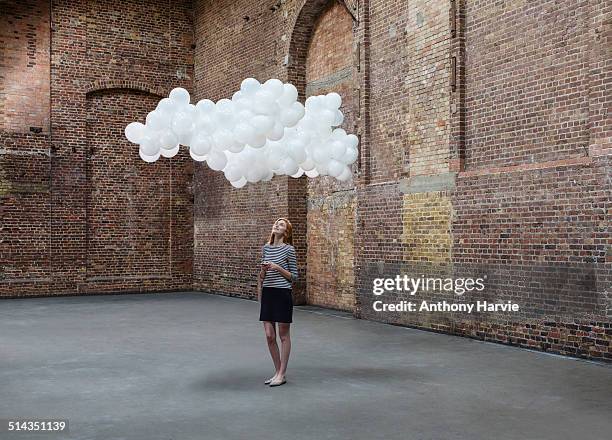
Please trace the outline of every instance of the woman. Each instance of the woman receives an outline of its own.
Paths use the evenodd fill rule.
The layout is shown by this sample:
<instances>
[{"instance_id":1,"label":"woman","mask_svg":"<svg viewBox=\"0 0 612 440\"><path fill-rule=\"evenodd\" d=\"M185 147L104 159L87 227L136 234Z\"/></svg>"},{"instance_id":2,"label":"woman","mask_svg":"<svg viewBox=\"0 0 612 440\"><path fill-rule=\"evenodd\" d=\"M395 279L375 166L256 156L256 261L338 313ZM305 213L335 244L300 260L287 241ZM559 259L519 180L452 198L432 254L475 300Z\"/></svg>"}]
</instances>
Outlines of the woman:
<instances>
[{"instance_id":1,"label":"woman","mask_svg":"<svg viewBox=\"0 0 612 440\"><path fill-rule=\"evenodd\" d=\"M269 240L263 247L261 267L258 279L258 300L260 304L260 321L263 321L267 342L274 364L276 372L274 376L264 382L272 386L278 386L286 383L285 375L291 347L290 334L290 325L292 321L293 303L291 286L293 282L297 280L298 276L295 250L292 244L292 224L285 218L280 218L274 223ZM282 348L280 355L276 339L275 323L278 323L279 332Z\"/></svg>"}]
</instances>

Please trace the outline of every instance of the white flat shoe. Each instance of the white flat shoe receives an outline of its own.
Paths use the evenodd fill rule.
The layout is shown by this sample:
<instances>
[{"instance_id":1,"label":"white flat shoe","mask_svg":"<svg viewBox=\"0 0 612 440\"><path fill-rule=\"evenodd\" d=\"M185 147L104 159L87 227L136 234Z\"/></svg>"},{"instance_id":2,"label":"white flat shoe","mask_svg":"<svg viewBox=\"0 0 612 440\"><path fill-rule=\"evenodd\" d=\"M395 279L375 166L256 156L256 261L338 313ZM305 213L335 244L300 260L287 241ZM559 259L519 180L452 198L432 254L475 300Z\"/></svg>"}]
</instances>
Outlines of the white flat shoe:
<instances>
[{"instance_id":1,"label":"white flat shoe","mask_svg":"<svg viewBox=\"0 0 612 440\"><path fill-rule=\"evenodd\" d=\"M286 383L286 379L284 377L282 380L278 380L270 382L270 387L273 387L282 385Z\"/></svg>"}]
</instances>

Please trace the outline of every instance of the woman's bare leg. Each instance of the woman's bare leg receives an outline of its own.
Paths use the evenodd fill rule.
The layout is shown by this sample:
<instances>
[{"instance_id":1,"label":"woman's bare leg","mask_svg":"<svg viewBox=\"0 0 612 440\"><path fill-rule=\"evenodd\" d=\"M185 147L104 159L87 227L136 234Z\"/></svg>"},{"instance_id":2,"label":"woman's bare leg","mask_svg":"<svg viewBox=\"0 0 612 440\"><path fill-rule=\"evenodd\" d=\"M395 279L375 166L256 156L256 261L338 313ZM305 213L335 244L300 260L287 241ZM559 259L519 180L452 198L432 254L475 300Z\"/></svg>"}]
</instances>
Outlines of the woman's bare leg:
<instances>
[{"instance_id":1,"label":"woman's bare leg","mask_svg":"<svg viewBox=\"0 0 612 440\"><path fill-rule=\"evenodd\" d=\"M281 380L285 378L285 375L288 363L290 353L291 349L290 328L290 323L284 323L278 322L279 331L279 335L281 340L281 355L280 368L277 373L276 378Z\"/></svg>"},{"instance_id":2,"label":"woman's bare leg","mask_svg":"<svg viewBox=\"0 0 612 440\"><path fill-rule=\"evenodd\" d=\"M275 323L268 321L263 321L267 343L275 368L276 373L272 379L276 378L281 367L281 361L278 344L277 345L276 336Z\"/></svg>"}]
</instances>

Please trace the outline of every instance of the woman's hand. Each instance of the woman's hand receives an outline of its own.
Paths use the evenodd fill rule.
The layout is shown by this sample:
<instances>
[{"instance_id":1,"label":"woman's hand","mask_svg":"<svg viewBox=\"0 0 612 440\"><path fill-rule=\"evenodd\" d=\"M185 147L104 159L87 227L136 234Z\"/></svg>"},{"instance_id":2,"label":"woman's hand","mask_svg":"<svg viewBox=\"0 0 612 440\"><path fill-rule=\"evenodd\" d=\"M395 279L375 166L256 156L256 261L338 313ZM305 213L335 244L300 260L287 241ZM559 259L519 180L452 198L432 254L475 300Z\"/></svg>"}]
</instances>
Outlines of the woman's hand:
<instances>
[{"instance_id":1,"label":"woman's hand","mask_svg":"<svg viewBox=\"0 0 612 440\"><path fill-rule=\"evenodd\" d=\"M271 262L266 262L268 271L269 270L274 270L278 271L280 267L278 264Z\"/></svg>"},{"instance_id":2,"label":"woman's hand","mask_svg":"<svg viewBox=\"0 0 612 440\"><path fill-rule=\"evenodd\" d=\"M278 272L282 275L287 279L290 280L291 278L291 273L277 264L272 262L265 262L262 264L262 268L265 272L265 270L274 270ZM267 269L263 269L265 264L267 267Z\"/></svg>"}]
</instances>

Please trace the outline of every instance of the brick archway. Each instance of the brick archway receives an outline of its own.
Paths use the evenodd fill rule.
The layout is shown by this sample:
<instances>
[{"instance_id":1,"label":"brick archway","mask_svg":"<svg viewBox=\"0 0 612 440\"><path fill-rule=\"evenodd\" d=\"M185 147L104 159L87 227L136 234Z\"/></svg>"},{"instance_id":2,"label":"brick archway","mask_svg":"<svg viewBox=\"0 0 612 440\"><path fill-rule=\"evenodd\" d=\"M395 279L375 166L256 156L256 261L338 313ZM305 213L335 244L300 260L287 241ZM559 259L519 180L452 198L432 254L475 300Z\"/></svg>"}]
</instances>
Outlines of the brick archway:
<instances>
[{"instance_id":1,"label":"brick archway","mask_svg":"<svg viewBox=\"0 0 612 440\"><path fill-rule=\"evenodd\" d=\"M122 89L139 91L147 93L161 99L167 95L168 93L159 88L152 87L148 84L138 81L126 80L106 79L104 80L96 80L90 83L85 89L85 94L88 95L110 89Z\"/></svg>"},{"instance_id":2,"label":"brick archway","mask_svg":"<svg viewBox=\"0 0 612 440\"><path fill-rule=\"evenodd\" d=\"M305 99L306 87L306 60L309 44L312 38L316 20L326 8L335 3L340 3L346 7L349 12L353 7L340 0L305 0L293 26L289 48L289 61L287 69L287 73L288 81L295 85L298 90L300 99Z\"/></svg>"},{"instance_id":3,"label":"brick archway","mask_svg":"<svg viewBox=\"0 0 612 440\"><path fill-rule=\"evenodd\" d=\"M289 61L287 69L287 77L289 82L295 85L298 91L300 101L304 102L306 89L306 58L316 19L321 13L334 0L305 0L293 26L289 48ZM308 197L307 176L296 179L288 177L287 187L288 199L288 214L293 226L294 243L296 250L301 273L307 274L307 262L308 248L307 235L308 231L307 210ZM306 296L307 288L306 277L302 277L293 290L297 304L305 304L307 300Z\"/></svg>"},{"instance_id":4,"label":"brick archway","mask_svg":"<svg viewBox=\"0 0 612 440\"><path fill-rule=\"evenodd\" d=\"M299 219L299 236L304 238L302 261L306 261L306 284L304 294L305 302L330 308L354 312L356 303L354 285L354 246L355 194L353 183L337 181L331 177L323 176L313 180L304 177L288 180L289 200L289 211L292 218ZM293 26L289 49L288 80L296 86L301 102L311 95L324 94L332 91L340 93L343 98L344 129L354 132L355 106L359 105L354 93L357 77L354 64L355 16L344 2L325 0L313 0L304 2Z\"/></svg>"}]
</instances>

